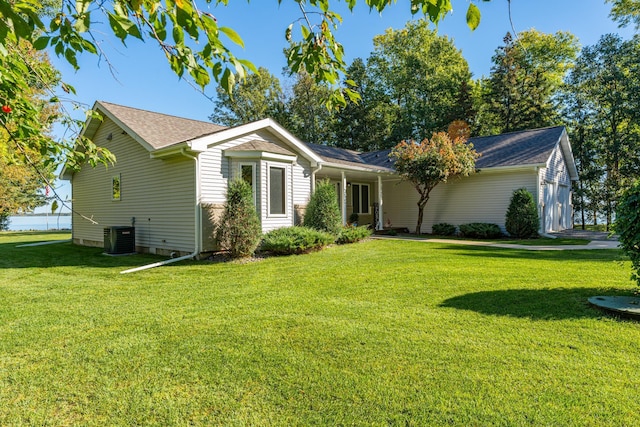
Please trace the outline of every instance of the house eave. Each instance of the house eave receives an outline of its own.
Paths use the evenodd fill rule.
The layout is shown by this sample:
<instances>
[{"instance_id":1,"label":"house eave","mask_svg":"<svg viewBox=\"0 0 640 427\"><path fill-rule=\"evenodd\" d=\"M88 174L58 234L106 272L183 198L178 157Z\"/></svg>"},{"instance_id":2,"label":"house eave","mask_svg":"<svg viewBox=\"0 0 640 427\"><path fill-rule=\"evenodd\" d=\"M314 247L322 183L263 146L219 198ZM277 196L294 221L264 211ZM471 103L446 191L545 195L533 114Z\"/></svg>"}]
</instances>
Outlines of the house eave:
<instances>
[{"instance_id":1,"label":"house eave","mask_svg":"<svg viewBox=\"0 0 640 427\"><path fill-rule=\"evenodd\" d=\"M536 163L534 164L518 165L500 166L477 168L476 171L480 173L481 172L489 173L496 172L496 173L501 172L517 171L521 171L529 169L535 171L539 168L543 168L547 166L546 163Z\"/></svg>"},{"instance_id":2,"label":"house eave","mask_svg":"<svg viewBox=\"0 0 640 427\"><path fill-rule=\"evenodd\" d=\"M160 159L184 154L185 150L194 154L198 153L190 149L191 148L188 142L182 142L165 148L154 150L150 152L150 158L155 159Z\"/></svg>"},{"instance_id":3,"label":"house eave","mask_svg":"<svg viewBox=\"0 0 640 427\"><path fill-rule=\"evenodd\" d=\"M231 128L225 129L215 133L197 138L191 141L190 145L193 151L205 151L213 145L226 141L244 136L260 130L268 130L280 138L287 144L293 147L306 159L310 162L312 167L316 167L319 164L324 163L322 159L291 133L285 129L272 119L268 118Z\"/></svg>"},{"instance_id":4,"label":"house eave","mask_svg":"<svg viewBox=\"0 0 640 427\"><path fill-rule=\"evenodd\" d=\"M341 163L337 163L325 161L323 161L322 164L324 168L330 168L363 172L368 172L377 174L381 174L398 175L394 170L390 169L385 170L385 169L374 168L363 166L349 165Z\"/></svg>"},{"instance_id":5,"label":"house eave","mask_svg":"<svg viewBox=\"0 0 640 427\"><path fill-rule=\"evenodd\" d=\"M578 181L579 177L577 168L570 144L569 142L568 135L565 128L560 138L559 144L564 156L571 182L572 181Z\"/></svg>"},{"instance_id":6,"label":"house eave","mask_svg":"<svg viewBox=\"0 0 640 427\"><path fill-rule=\"evenodd\" d=\"M291 155L280 154L263 151L241 151L226 150L222 153L226 157L241 159L249 159L272 160L279 161L288 162L292 163L297 161L297 156Z\"/></svg>"}]
</instances>

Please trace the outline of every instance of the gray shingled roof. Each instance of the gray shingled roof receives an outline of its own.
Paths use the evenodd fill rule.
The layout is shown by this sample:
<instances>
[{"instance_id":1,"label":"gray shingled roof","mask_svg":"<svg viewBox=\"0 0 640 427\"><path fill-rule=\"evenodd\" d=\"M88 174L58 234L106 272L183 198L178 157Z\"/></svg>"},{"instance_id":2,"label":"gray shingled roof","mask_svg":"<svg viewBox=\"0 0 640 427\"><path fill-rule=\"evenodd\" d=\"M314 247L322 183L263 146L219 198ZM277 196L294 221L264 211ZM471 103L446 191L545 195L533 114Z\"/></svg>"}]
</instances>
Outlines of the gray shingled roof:
<instances>
[{"instance_id":1,"label":"gray shingled roof","mask_svg":"<svg viewBox=\"0 0 640 427\"><path fill-rule=\"evenodd\" d=\"M119 105L101 101L98 102L100 104L131 130L155 149L159 149L190 140L225 129L226 127L207 122L178 117Z\"/></svg>"},{"instance_id":2,"label":"gray shingled roof","mask_svg":"<svg viewBox=\"0 0 640 427\"><path fill-rule=\"evenodd\" d=\"M564 126L553 127L514 132L492 136L471 138L470 142L474 144L475 150L483 155L476 162L476 168L484 168L543 164L547 162L552 152L558 143L564 131Z\"/></svg>"},{"instance_id":3,"label":"gray shingled roof","mask_svg":"<svg viewBox=\"0 0 640 427\"><path fill-rule=\"evenodd\" d=\"M552 127L508 133L494 136L470 138L477 152L481 153L481 157L476 162L476 167L480 169L484 168L533 165L546 163L561 137L564 130L563 126ZM394 161L389 158L390 149L373 152L363 153L315 144L308 144L310 148L327 161L339 163L353 163L365 167L370 167L392 169Z\"/></svg>"},{"instance_id":4,"label":"gray shingled roof","mask_svg":"<svg viewBox=\"0 0 640 427\"><path fill-rule=\"evenodd\" d=\"M564 131L564 126L546 128L514 132L492 136L471 138L470 141L481 155L475 164L478 169L497 167L532 165L546 163ZM100 101L99 104L155 149L159 149L221 131L228 128L216 124L153 112ZM307 143L308 147L327 162L361 167L383 171L393 171L393 161L388 157L390 150L362 153L355 151L322 145ZM251 141L232 149L236 151L256 150L289 155L293 153L274 144L258 141Z\"/></svg>"},{"instance_id":5,"label":"gray shingled roof","mask_svg":"<svg viewBox=\"0 0 640 427\"><path fill-rule=\"evenodd\" d=\"M265 141L253 140L248 142L247 142L231 148L225 151L231 152L250 151L259 151L271 153L295 156L296 154L276 144Z\"/></svg>"},{"instance_id":6,"label":"gray shingled roof","mask_svg":"<svg viewBox=\"0 0 640 427\"><path fill-rule=\"evenodd\" d=\"M384 157L384 161L377 163L370 161L369 157L381 152L369 153L362 153L352 150L311 143L307 143L307 146L324 160L333 163L370 168L374 170L393 171L392 167L393 163L388 161L388 149L387 153Z\"/></svg>"}]
</instances>

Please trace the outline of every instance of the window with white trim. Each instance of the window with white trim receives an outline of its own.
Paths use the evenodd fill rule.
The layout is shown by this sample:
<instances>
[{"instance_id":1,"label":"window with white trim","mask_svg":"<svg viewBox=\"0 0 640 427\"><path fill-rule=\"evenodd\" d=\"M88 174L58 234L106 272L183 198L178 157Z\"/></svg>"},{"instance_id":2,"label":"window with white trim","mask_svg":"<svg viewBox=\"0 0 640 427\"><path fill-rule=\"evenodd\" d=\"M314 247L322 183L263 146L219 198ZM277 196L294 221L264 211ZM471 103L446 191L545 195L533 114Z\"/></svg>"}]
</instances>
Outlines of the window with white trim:
<instances>
[{"instance_id":1,"label":"window with white trim","mask_svg":"<svg viewBox=\"0 0 640 427\"><path fill-rule=\"evenodd\" d=\"M351 184L352 198L352 209L354 213L361 214L370 214L369 207L369 187L371 187L367 184Z\"/></svg>"},{"instance_id":2,"label":"window with white trim","mask_svg":"<svg viewBox=\"0 0 640 427\"><path fill-rule=\"evenodd\" d=\"M269 166L269 214L274 215L286 215L286 184L285 180L286 174L286 169L282 167Z\"/></svg>"},{"instance_id":3,"label":"window with white trim","mask_svg":"<svg viewBox=\"0 0 640 427\"><path fill-rule=\"evenodd\" d=\"M249 184L252 189L253 199L255 204L256 196L256 176L255 172L256 168L254 163L239 163L239 178L243 180Z\"/></svg>"},{"instance_id":4,"label":"window with white trim","mask_svg":"<svg viewBox=\"0 0 640 427\"><path fill-rule=\"evenodd\" d=\"M121 176L119 173L118 175L114 175L112 178L112 200L115 201L120 201L121 199Z\"/></svg>"}]
</instances>

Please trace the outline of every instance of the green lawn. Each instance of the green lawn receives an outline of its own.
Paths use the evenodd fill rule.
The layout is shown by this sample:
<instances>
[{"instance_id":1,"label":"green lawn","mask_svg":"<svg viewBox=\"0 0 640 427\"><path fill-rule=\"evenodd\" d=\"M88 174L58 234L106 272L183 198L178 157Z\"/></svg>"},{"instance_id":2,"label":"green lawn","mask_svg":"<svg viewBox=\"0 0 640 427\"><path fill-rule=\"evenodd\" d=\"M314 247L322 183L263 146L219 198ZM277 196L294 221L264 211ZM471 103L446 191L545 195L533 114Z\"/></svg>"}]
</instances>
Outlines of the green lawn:
<instances>
[{"instance_id":1,"label":"green lawn","mask_svg":"<svg viewBox=\"0 0 640 427\"><path fill-rule=\"evenodd\" d=\"M456 236L448 236L426 235L405 234L404 233L397 235L403 238L415 240L425 240L434 239L443 240L479 241L504 244L515 244L529 246L552 246L575 245L588 245L591 240L576 238L553 238L541 237L533 239L514 239L506 237L501 239L481 239L467 238Z\"/></svg>"},{"instance_id":2,"label":"green lawn","mask_svg":"<svg viewBox=\"0 0 640 427\"><path fill-rule=\"evenodd\" d=\"M640 424L640 323L611 318L588 306L586 297L602 294L633 294L629 265L618 251L566 251L538 252L405 241L372 240L359 244L333 247L309 255L273 258L245 264L198 262L179 263L129 275L118 274L122 270L159 259L153 256L107 257L100 250L64 244L16 249L16 244L34 240L69 238L63 234L0 233L0 425L277 425L372 425L631 426Z\"/></svg>"}]
</instances>

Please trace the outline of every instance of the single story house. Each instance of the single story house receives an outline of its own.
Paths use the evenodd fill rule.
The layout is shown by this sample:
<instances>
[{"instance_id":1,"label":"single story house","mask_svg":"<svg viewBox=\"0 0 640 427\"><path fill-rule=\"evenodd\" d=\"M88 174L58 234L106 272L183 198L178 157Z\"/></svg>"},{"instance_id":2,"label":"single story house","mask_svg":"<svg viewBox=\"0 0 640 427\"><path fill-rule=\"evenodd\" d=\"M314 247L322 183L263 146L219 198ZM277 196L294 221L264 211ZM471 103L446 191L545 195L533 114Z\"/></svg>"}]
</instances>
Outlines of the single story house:
<instances>
[{"instance_id":1,"label":"single story house","mask_svg":"<svg viewBox=\"0 0 640 427\"><path fill-rule=\"evenodd\" d=\"M227 127L99 101L93 107L99 116L88 119L82 132L96 144L110 150L117 158L115 165L107 167L84 167L76 171L65 168L60 176L71 181L74 213L72 219L73 242L81 245L100 246L104 244L104 228L118 226L135 226L135 247L138 251L162 254L197 254L214 250L216 245L211 237L215 220L224 208L228 180L241 177L253 186L256 206L264 232L299 223L317 181L326 178L335 184L344 223L354 211L359 215L359 224L371 224L374 228L405 227L414 230L417 219L417 193L409 183L400 180L388 155L389 150L367 153L304 143L273 120L266 119L234 127ZM457 225L470 222L491 222L504 227L505 212L514 189L526 187L537 200L541 217L540 231L545 233L572 227L571 181L577 179L577 172L565 127L552 127L471 139L481 156L476 162L477 174L438 185L434 190L426 208L422 232L430 232L433 224L443 222Z\"/></svg>"}]
</instances>

